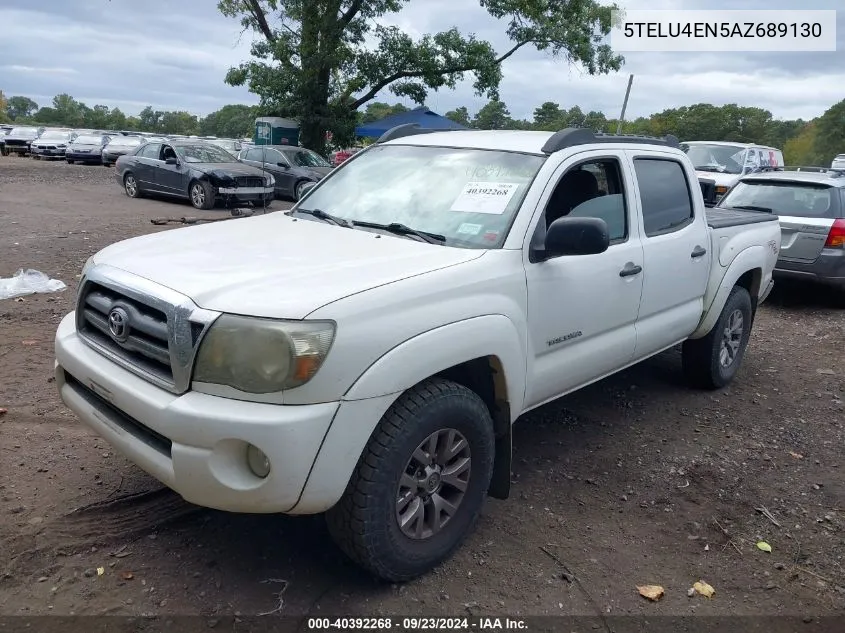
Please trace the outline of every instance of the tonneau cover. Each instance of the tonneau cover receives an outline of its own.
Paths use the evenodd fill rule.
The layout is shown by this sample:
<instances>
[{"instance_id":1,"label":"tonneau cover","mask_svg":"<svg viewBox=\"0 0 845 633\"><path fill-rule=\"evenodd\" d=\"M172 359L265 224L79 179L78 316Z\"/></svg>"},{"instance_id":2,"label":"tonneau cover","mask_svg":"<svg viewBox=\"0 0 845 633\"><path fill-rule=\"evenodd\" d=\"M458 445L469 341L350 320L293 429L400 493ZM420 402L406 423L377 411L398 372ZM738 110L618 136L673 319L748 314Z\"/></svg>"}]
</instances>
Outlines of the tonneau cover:
<instances>
[{"instance_id":1,"label":"tonneau cover","mask_svg":"<svg viewBox=\"0 0 845 633\"><path fill-rule=\"evenodd\" d=\"M777 221L779 216L763 212L747 211L731 209L711 207L706 209L706 218L709 226L714 229L725 228L741 225Z\"/></svg>"}]
</instances>

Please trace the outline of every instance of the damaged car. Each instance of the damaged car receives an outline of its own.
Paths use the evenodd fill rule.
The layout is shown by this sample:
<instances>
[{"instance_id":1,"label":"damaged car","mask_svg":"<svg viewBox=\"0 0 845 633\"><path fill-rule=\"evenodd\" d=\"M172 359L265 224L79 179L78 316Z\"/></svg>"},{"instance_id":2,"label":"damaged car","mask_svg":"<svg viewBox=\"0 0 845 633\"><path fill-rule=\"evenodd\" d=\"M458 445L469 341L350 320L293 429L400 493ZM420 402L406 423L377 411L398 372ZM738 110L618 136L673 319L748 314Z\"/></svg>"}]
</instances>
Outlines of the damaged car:
<instances>
[{"instance_id":1,"label":"damaged car","mask_svg":"<svg viewBox=\"0 0 845 633\"><path fill-rule=\"evenodd\" d=\"M89 133L85 134L81 134L66 148L65 157L68 163L80 162L85 163L93 163L100 164L102 161L102 155L103 149L110 139L110 135L99 133Z\"/></svg>"},{"instance_id":2,"label":"damaged car","mask_svg":"<svg viewBox=\"0 0 845 633\"><path fill-rule=\"evenodd\" d=\"M12 154L25 155L29 154L31 145L41 134L44 130L44 127L26 126L19 126L11 129L4 139L5 150L7 154Z\"/></svg>"},{"instance_id":3,"label":"damaged car","mask_svg":"<svg viewBox=\"0 0 845 633\"><path fill-rule=\"evenodd\" d=\"M178 141L146 143L133 153L119 157L115 165L115 176L130 198L137 198L145 194L153 194L187 198L196 209L212 209L218 201L229 207L248 203L258 206L269 206L274 197L275 181L271 174L266 174L259 169L241 163L231 154L217 145L195 140L185 139Z\"/></svg>"}]
</instances>

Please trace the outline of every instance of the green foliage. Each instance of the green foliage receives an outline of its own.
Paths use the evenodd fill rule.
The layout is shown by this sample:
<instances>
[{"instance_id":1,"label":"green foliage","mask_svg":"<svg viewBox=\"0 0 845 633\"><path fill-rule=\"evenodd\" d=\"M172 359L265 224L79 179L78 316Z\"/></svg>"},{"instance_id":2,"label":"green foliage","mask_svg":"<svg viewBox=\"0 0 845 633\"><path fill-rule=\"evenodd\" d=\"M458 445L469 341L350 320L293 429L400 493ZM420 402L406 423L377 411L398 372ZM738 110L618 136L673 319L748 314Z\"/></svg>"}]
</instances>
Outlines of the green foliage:
<instances>
[{"instance_id":1,"label":"green foliage","mask_svg":"<svg viewBox=\"0 0 845 633\"><path fill-rule=\"evenodd\" d=\"M360 123L366 123L379 120L389 116L409 111L409 108L399 103L392 105L380 102L370 102L361 116Z\"/></svg>"},{"instance_id":2,"label":"green foliage","mask_svg":"<svg viewBox=\"0 0 845 633\"><path fill-rule=\"evenodd\" d=\"M2 91L0 91L0 122L5 123L12 119L8 115L8 102Z\"/></svg>"},{"instance_id":3,"label":"green foliage","mask_svg":"<svg viewBox=\"0 0 845 633\"><path fill-rule=\"evenodd\" d=\"M817 161L822 164L829 164L837 154L845 152L845 99L831 107L816 120L816 138L814 144L815 156Z\"/></svg>"},{"instance_id":4,"label":"green foliage","mask_svg":"<svg viewBox=\"0 0 845 633\"><path fill-rule=\"evenodd\" d=\"M784 159L786 164L795 166L804 165L812 165L816 164L816 152L815 147L817 143L818 129L815 121L804 126L796 136L786 141L783 147Z\"/></svg>"},{"instance_id":5,"label":"green foliage","mask_svg":"<svg viewBox=\"0 0 845 633\"><path fill-rule=\"evenodd\" d=\"M376 98L384 89L422 105L430 90L454 87L470 74L477 94L496 99L502 76L501 63L525 46L532 46L567 62L579 64L592 75L619 69L623 60L603 42L611 27L611 12L616 5L602 5L599 0L570 0L561 3L548 0L478 0L480 7L503 24L510 47L498 53L491 43L454 28L415 39L397 27L384 25L380 19L400 11L411 0L219 0L218 9L225 15L239 20L244 29L253 30L258 36L251 49L253 59L229 70L225 80L232 85L245 85L260 98L262 109L272 114L298 119L304 145L319 152L324 149L326 129L331 131L338 142L351 141L359 108Z\"/></svg>"},{"instance_id":6,"label":"green foliage","mask_svg":"<svg viewBox=\"0 0 845 633\"><path fill-rule=\"evenodd\" d=\"M13 121L23 117L28 117L38 110L38 104L30 98L22 96L13 96L7 99L6 110L9 118Z\"/></svg>"},{"instance_id":7,"label":"green foliage","mask_svg":"<svg viewBox=\"0 0 845 633\"><path fill-rule=\"evenodd\" d=\"M468 110L465 106L460 106L454 110L448 111L444 114L445 117L457 123L466 127L472 127Z\"/></svg>"}]
</instances>

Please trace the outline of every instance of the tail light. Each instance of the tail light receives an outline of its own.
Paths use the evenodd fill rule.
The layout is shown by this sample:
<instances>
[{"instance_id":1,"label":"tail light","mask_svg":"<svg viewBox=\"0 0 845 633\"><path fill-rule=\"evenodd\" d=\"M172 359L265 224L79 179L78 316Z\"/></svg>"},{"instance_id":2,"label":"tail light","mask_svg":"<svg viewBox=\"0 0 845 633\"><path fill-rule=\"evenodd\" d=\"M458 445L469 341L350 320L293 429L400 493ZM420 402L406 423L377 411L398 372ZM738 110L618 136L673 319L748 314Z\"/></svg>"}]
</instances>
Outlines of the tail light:
<instances>
[{"instance_id":1,"label":"tail light","mask_svg":"<svg viewBox=\"0 0 845 633\"><path fill-rule=\"evenodd\" d=\"M830 230L825 243L824 248L845 248L845 219L836 219L834 222Z\"/></svg>"}]
</instances>

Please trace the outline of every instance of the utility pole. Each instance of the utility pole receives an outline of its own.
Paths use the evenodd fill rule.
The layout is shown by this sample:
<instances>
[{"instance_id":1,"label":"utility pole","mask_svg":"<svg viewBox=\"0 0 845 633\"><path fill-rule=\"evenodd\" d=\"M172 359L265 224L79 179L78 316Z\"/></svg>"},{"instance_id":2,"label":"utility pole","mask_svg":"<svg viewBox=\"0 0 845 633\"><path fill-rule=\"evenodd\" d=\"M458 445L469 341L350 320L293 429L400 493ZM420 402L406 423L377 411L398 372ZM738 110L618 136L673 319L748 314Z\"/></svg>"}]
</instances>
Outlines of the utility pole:
<instances>
[{"instance_id":1,"label":"utility pole","mask_svg":"<svg viewBox=\"0 0 845 633\"><path fill-rule=\"evenodd\" d=\"M621 135L628 101L633 80L634 76L632 73L629 78L626 91L621 113L619 121L617 127L617 135Z\"/></svg>"}]
</instances>

